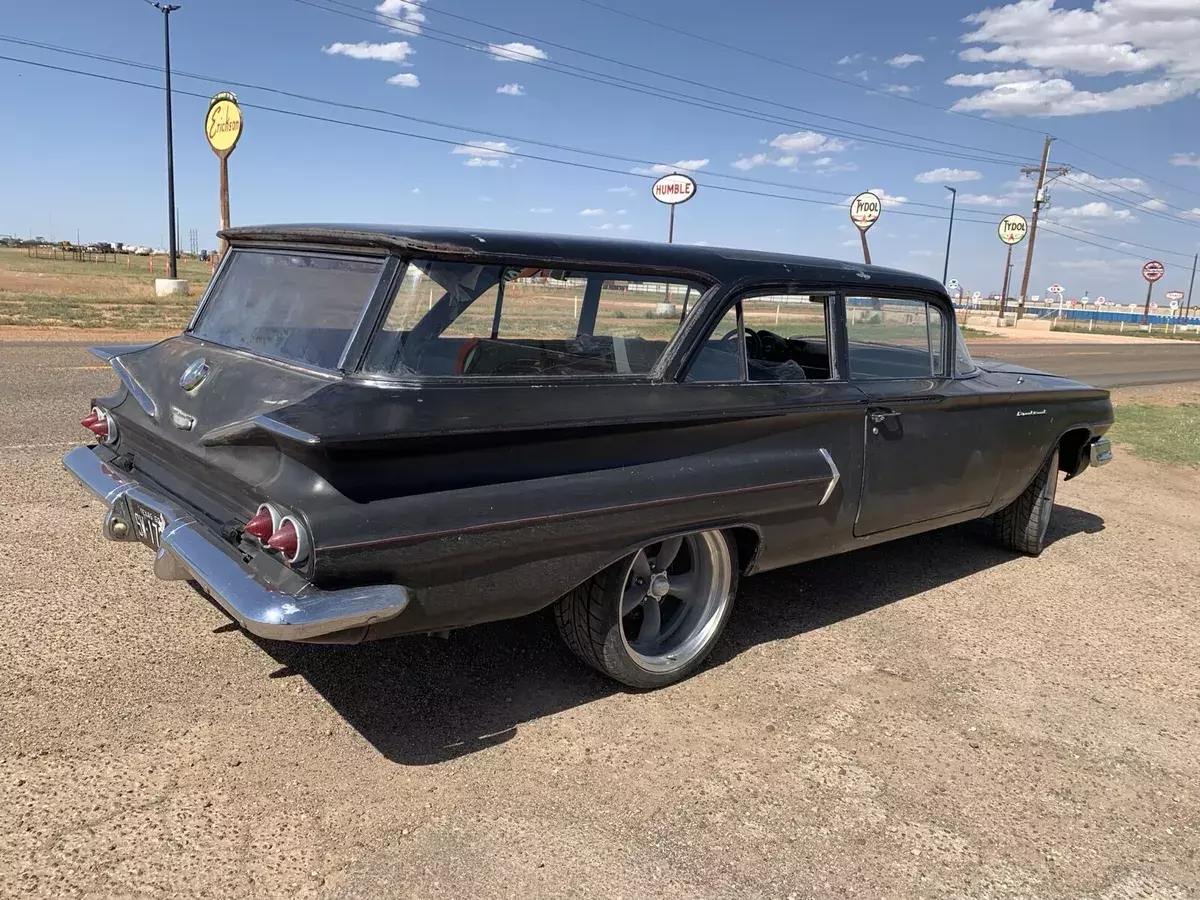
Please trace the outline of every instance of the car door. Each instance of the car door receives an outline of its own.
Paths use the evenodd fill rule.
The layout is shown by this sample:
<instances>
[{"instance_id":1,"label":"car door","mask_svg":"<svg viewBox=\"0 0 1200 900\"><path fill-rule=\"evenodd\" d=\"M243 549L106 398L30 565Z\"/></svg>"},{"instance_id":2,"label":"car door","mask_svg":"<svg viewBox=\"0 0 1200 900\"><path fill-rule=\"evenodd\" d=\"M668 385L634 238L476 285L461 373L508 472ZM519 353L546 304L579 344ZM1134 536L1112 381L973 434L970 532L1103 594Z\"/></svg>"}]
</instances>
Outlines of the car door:
<instances>
[{"instance_id":1,"label":"car door","mask_svg":"<svg viewBox=\"0 0 1200 900\"><path fill-rule=\"evenodd\" d=\"M1000 431L1005 398L974 377L955 377L952 364L956 332L950 309L933 296L881 294L846 298L845 307L850 382L868 396L864 438L864 474L854 534L861 537L987 507L995 492L1004 456Z\"/></svg>"}]
</instances>

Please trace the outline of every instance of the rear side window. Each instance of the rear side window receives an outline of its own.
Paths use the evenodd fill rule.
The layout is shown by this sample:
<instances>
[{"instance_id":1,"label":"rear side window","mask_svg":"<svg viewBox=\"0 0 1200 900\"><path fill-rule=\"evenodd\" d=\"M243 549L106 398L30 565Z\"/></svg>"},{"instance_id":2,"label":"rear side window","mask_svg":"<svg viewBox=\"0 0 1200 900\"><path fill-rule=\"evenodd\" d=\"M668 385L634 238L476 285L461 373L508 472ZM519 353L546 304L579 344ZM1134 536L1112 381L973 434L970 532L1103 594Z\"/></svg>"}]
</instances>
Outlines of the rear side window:
<instances>
[{"instance_id":1,"label":"rear side window","mask_svg":"<svg viewBox=\"0 0 1200 900\"><path fill-rule=\"evenodd\" d=\"M286 252L239 251L233 254L209 296L191 333L199 338L257 354L325 369L336 368L361 312L370 297L382 265L383 260Z\"/></svg>"},{"instance_id":2,"label":"rear side window","mask_svg":"<svg viewBox=\"0 0 1200 900\"><path fill-rule=\"evenodd\" d=\"M847 334L849 341L849 360L851 377L867 379L899 379L945 375L944 344L945 317L939 308L923 301L907 299L847 297Z\"/></svg>"},{"instance_id":3,"label":"rear side window","mask_svg":"<svg viewBox=\"0 0 1200 900\"><path fill-rule=\"evenodd\" d=\"M363 369L373 374L414 374L436 376L527 377L531 376L642 375L652 370L686 314L700 297L704 286L690 281L615 272L550 269L411 259L384 321L372 341Z\"/></svg>"}]
</instances>

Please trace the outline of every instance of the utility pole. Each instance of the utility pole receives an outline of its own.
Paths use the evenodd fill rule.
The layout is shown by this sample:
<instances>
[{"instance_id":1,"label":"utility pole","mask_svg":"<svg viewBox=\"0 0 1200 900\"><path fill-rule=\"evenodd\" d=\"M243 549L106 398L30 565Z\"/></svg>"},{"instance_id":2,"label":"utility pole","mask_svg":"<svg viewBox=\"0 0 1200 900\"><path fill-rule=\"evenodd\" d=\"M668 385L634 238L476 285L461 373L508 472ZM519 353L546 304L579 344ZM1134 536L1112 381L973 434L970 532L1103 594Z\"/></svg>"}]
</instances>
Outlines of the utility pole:
<instances>
[{"instance_id":1,"label":"utility pole","mask_svg":"<svg viewBox=\"0 0 1200 900\"><path fill-rule=\"evenodd\" d=\"M164 31L166 114L166 134L169 236L168 261L168 279L177 279L177 255L176 210L174 184L172 108L171 70L170 55L170 13L181 8L177 5L168 5L150 0L146 0L149 4L163 13Z\"/></svg>"},{"instance_id":2,"label":"utility pole","mask_svg":"<svg viewBox=\"0 0 1200 900\"><path fill-rule=\"evenodd\" d=\"M1185 318L1190 316L1191 298L1194 285L1197 268L1197 261L1200 260L1200 254L1196 254L1194 257L1193 268L1186 303L1184 315Z\"/></svg>"},{"instance_id":3,"label":"utility pole","mask_svg":"<svg viewBox=\"0 0 1200 900\"><path fill-rule=\"evenodd\" d=\"M943 285L946 284L948 276L948 268L954 220L957 190L949 186L944 186L947 190L951 192L952 200L947 238L943 277Z\"/></svg>"},{"instance_id":4,"label":"utility pole","mask_svg":"<svg viewBox=\"0 0 1200 900\"><path fill-rule=\"evenodd\" d=\"M1054 137L1046 135L1041 163L1038 168L1026 167L1022 168L1022 173L1027 175L1037 171L1038 177L1029 230L1029 238L1017 312L1018 319L1022 317L1026 302L1034 252L1040 208L1046 203L1045 186L1050 147ZM1056 167L1050 171L1059 176L1069 173L1069 167Z\"/></svg>"}]
</instances>

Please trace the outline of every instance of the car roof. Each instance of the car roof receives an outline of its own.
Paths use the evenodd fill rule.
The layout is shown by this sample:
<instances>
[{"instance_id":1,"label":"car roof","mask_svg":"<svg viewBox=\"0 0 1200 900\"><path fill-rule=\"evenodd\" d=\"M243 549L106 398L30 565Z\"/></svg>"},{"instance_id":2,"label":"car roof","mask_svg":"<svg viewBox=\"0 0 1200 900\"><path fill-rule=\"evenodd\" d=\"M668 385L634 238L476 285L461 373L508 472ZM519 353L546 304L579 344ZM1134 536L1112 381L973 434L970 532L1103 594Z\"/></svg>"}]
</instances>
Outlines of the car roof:
<instances>
[{"instance_id":1,"label":"car roof","mask_svg":"<svg viewBox=\"0 0 1200 900\"><path fill-rule=\"evenodd\" d=\"M721 283L743 278L755 281L804 278L825 283L853 285L861 289L881 284L946 294L944 286L934 279L906 271L848 261L745 249L523 232L419 226L307 223L235 227L219 233L234 246L261 243L311 244L378 248L435 254L441 256L507 258L548 263L559 262L618 268L624 266L696 273Z\"/></svg>"}]
</instances>

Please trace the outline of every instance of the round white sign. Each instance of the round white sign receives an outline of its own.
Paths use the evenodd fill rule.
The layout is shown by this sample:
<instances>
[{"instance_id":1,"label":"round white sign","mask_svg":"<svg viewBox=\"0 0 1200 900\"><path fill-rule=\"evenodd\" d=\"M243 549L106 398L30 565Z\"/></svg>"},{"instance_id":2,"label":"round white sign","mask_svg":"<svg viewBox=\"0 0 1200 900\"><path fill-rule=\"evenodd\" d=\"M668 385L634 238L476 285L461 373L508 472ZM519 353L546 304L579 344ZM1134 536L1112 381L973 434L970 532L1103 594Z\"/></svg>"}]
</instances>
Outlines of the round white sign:
<instances>
[{"instance_id":1,"label":"round white sign","mask_svg":"<svg viewBox=\"0 0 1200 900\"><path fill-rule=\"evenodd\" d=\"M972 299L977 301L982 299L982 293L979 291L974 291L972 294Z\"/></svg>"},{"instance_id":2,"label":"round white sign","mask_svg":"<svg viewBox=\"0 0 1200 900\"><path fill-rule=\"evenodd\" d=\"M859 194L851 201L850 216L853 224L861 230L866 231L879 219L882 208L882 203L879 197L873 193L868 191Z\"/></svg>"},{"instance_id":3,"label":"round white sign","mask_svg":"<svg viewBox=\"0 0 1200 900\"><path fill-rule=\"evenodd\" d=\"M664 176L653 183L652 190L653 196L658 201L670 205L679 204L691 199L695 195L697 188L696 182L689 176L677 173Z\"/></svg>"},{"instance_id":4,"label":"round white sign","mask_svg":"<svg viewBox=\"0 0 1200 900\"><path fill-rule=\"evenodd\" d=\"M1106 298L1103 296L1101 296L1096 299L1096 303L1100 305L1102 305L1106 302Z\"/></svg>"},{"instance_id":5,"label":"round white sign","mask_svg":"<svg viewBox=\"0 0 1200 900\"><path fill-rule=\"evenodd\" d=\"M1038 303L1041 299L1039 295L1034 295L1030 297L1030 302L1033 303Z\"/></svg>"},{"instance_id":6,"label":"round white sign","mask_svg":"<svg viewBox=\"0 0 1200 900\"><path fill-rule=\"evenodd\" d=\"M1136 303L1129 303L1129 308L1131 312L1136 312L1138 307Z\"/></svg>"},{"instance_id":7,"label":"round white sign","mask_svg":"<svg viewBox=\"0 0 1200 900\"><path fill-rule=\"evenodd\" d=\"M957 279L950 279L948 283L948 288L952 290L957 289L961 286Z\"/></svg>"},{"instance_id":8,"label":"round white sign","mask_svg":"<svg viewBox=\"0 0 1200 900\"><path fill-rule=\"evenodd\" d=\"M1060 295L1064 293L1064 289L1061 285L1057 284L1053 284L1047 289L1047 293Z\"/></svg>"},{"instance_id":9,"label":"round white sign","mask_svg":"<svg viewBox=\"0 0 1200 900\"><path fill-rule=\"evenodd\" d=\"M998 228L998 233L1002 242L1011 245L1018 243L1025 238L1027 231L1027 222L1023 216L1016 214L1011 214L1002 219Z\"/></svg>"},{"instance_id":10,"label":"round white sign","mask_svg":"<svg viewBox=\"0 0 1200 900\"><path fill-rule=\"evenodd\" d=\"M1179 304L1177 300L1170 300L1170 310L1176 310L1179 308Z\"/></svg>"},{"instance_id":11,"label":"round white sign","mask_svg":"<svg viewBox=\"0 0 1200 900\"><path fill-rule=\"evenodd\" d=\"M1162 278L1165 271L1164 265L1158 261L1153 260L1144 264L1142 268L1142 273L1145 280L1152 283Z\"/></svg>"}]
</instances>

